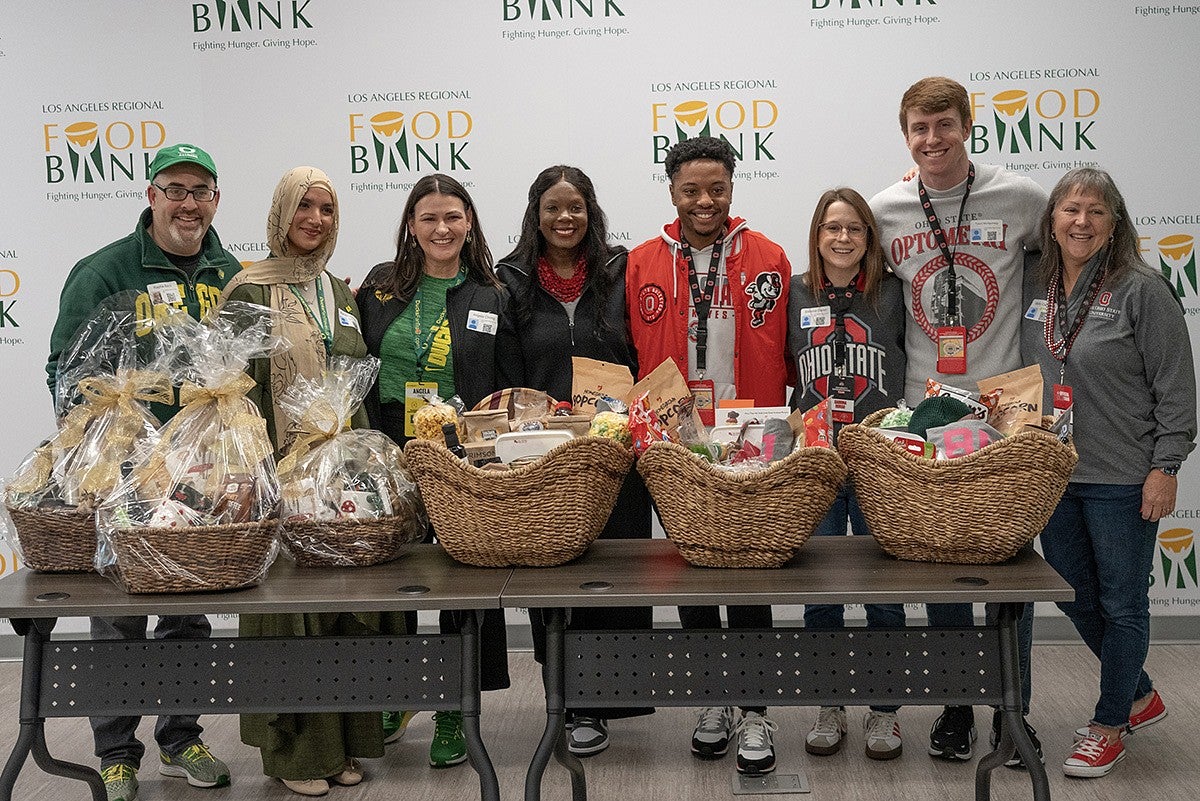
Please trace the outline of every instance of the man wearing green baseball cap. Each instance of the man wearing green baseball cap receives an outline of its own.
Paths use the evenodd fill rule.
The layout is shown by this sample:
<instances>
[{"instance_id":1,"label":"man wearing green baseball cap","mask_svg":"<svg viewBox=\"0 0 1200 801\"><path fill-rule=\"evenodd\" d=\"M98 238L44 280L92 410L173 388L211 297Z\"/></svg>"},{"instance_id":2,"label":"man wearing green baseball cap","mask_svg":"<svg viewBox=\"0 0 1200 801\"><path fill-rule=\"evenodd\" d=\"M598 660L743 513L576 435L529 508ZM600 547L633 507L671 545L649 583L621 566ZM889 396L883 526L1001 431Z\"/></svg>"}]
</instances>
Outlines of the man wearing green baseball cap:
<instances>
[{"instance_id":1,"label":"man wearing green baseball cap","mask_svg":"<svg viewBox=\"0 0 1200 801\"><path fill-rule=\"evenodd\" d=\"M220 200L216 168L211 156L199 147L184 143L161 148L148 168L148 203L132 233L80 260L71 271L62 290L58 317L52 332L47 370L49 388L54 394L59 358L81 324L87 322L108 297L133 290L138 318L150 319L166 315L168 307L183 310L198 320L216 304L226 283L241 268L237 259L223 247L211 224ZM160 752L160 774L187 779L190 786L209 787L229 785L229 768L207 750L201 739L202 728L196 715L160 715L154 733ZM136 737L139 716L91 717L95 746L109 801L135 801L138 791L137 773L146 748ZM156 639L191 639L208 637L212 627L204 615L160 615L153 633ZM93 640L142 640L147 635L147 617L90 618ZM179 407L154 404L152 410L165 423Z\"/></svg>"}]
</instances>

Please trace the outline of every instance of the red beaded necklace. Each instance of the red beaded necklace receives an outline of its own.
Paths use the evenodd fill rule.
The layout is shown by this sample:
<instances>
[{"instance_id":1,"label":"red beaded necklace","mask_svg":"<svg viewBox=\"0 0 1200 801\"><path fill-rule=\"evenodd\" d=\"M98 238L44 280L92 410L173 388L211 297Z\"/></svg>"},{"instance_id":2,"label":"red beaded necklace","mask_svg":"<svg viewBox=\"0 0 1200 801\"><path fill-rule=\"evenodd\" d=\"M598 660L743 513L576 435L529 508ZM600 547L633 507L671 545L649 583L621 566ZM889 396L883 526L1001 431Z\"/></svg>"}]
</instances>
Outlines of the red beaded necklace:
<instances>
[{"instance_id":1,"label":"red beaded necklace","mask_svg":"<svg viewBox=\"0 0 1200 801\"><path fill-rule=\"evenodd\" d=\"M587 264L583 255L578 259L574 267L574 272L570 278L563 278L557 274L547 259L543 256L538 258L537 269L538 281L544 289L560 302L569 303L578 300L582 293L587 276Z\"/></svg>"}]
</instances>

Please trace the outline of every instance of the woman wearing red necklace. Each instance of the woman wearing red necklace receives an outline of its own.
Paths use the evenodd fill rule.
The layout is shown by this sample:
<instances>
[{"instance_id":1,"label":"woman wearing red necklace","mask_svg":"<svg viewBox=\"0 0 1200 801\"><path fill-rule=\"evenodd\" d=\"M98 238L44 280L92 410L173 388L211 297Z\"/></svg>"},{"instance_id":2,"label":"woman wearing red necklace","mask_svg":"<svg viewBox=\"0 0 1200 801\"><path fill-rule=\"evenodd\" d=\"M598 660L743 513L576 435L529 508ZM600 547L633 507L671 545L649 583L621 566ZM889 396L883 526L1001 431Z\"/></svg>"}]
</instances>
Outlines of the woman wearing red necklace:
<instances>
[{"instance_id":1,"label":"woman wearing red necklace","mask_svg":"<svg viewBox=\"0 0 1200 801\"><path fill-rule=\"evenodd\" d=\"M624 282L626 251L607 244L607 218L599 206L591 179L578 168L560 165L544 169L531 185L517 248L497 265L497 273L511 295L510 325L502 324L497 349L497 370L503 385L541 389L560 401L571 399L573 355L625 365L637 376L636 357L627 333ZM651 534L650 497L636 471L630 472L601 538L649 538ZM581 757L598 753L608 747L607 719L649 713L650 709L573 710L574 722L568 748ZM650 608L575 609L571 620L576 628L650 628L652 621ZM543 662L546 633L539 618L531 615L536 657Z\"/></svg>"}]
</instances>

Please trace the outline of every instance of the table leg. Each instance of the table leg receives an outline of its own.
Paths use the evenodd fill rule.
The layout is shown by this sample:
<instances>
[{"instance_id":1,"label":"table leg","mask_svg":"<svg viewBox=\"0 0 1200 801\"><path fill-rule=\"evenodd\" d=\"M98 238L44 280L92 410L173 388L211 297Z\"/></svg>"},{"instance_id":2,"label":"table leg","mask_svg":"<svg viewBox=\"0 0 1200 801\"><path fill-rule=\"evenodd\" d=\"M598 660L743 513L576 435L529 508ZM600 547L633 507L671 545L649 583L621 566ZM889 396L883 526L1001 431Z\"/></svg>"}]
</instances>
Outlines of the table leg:
<instances>
[{"instance_id":1,"label":"table leg","mask_svg":"<svg viewBox=\"0 0 1200 801\"><path fill-rule=\"evenodd\" d=\"M460 634L462 642L462 667L461 708L463 716L463 729L470 763L479 776L481 797L485 801L499 801L500 795L497 776L480 734L481 693L480 688L480 620L477 611L469 610L461 613Z\"/></svg>"},{"instance_id":2,"label":"table leg","mask_svg":"<svg viewBox=\"0 0 1200 801\"><path fill-rule=\"evenodd\" d=\"M84 781L88 784L94 801L105 801L106 795L103 782L98 772L88 767L56 759L49 752L45 738L44 719L38 715L40 703L42 660L42 649L57 621L52 618L42 619L11 619L14 630L24 638L19 730L17 740L0 777L0 801L10 801L16 780L29 755L33 756L35 763L46 773Z\"/></svg>"},{"instance_id":3,"label":"table leg","mask_svg":"<svg viewBox=\"0 0 1200 801\"><path fill-rule=\"evenodd\" d=\"M1021 682L1018 653L1017 622L1022 608L1022 604L1000 604L997 623L998 628L1003 701L1000 706L1003 718L1000 741L992 752L981 759L977 767L976 784L976 801L989 801L991 771L1003 764L1015 751L1020 754L1029 772L1035 801L1050 801L1049 783L1044 766L1022 722Z\"/></svg>"},{"instance_id":4,"label":"table leg","mask_svg":"<svg viewBox=\"0 0 1200 801\"><path fill-rule=\"evenodd\" d=\"M546 660L543 666L543 680L545 689L547 713L547 724L527 773L525 789L525 801L540 801L541 783L551 755L571 773L572 801L587 801L586 779L582 763L567 748L565 729L565 610L561 608L552 608L540 611L545 616L546 630Z\"/></svg>"}]
</instances>

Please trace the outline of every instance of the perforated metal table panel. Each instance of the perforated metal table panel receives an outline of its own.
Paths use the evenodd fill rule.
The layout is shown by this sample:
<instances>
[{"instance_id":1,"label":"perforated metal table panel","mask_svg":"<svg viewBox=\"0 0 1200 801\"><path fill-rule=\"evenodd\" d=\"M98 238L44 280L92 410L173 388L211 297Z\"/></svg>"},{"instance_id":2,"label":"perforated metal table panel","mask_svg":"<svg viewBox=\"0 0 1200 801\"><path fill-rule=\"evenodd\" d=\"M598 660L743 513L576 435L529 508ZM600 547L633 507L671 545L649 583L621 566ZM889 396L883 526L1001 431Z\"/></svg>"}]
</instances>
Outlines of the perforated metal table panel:
<instances>
[{"instance_id":1,"label":"perforated metal table panel","mask_svg":"<svg viewBox=\"0 0 1200 801\"><path fill-rule=\"evenodd\" d=\"M886 704L994 704L1001 708L1006 722L999 746L980 761L976 775L976 799L989 798L991 772L1018 748L1029 765L1034 797L1040 801L1050 798L1045 774L1020 723L1020 687L1016 648L1016 619L1024 602L1071 600L1071 587L1034 553L1025 551L1004 565L972 566L900 562L885 555L871 538L835 537L811 539L790 563L777 570L727 570L690 567L668 540L598 540L580 560L553 570L516 569L502 595L502 606L542 610L547 624L547 726L527 775L525 801L539 800L541 780L552 756L571 772L573 799L586 800L587 786L582 764L567 751L563 725L567 707ZM567 609L580 606L915 603L999 603L995 625L958 629L921 628L821 631L794 629L695 631L666 630L624 631L568 630Z\"/></svg>"},{"instance_id":2,"label":"perforated metal table panel","mask_svg":"<svg viewBox=\"0 0 1200 801\"><path fill-rule=\"evenodd\" d=\"M0 779L0 801L8 801L20 770L30 754L45 772L86 781L95 801L106 798L103 784L95 770L52 758L45 741L44 718L94 715L354 711L394 709L462 710L470 762L480 776L481 798L499 799L496 775L479 734L478 610L499 607L499 595L511 571L467 567L452 561L439 545L420 545L395 562L366 568L299 568L286 559L278 560L262 585L235 592L164 595L128 595L100 576L39 574L24 570L0 580L0 612L25 639L19 736ZM440 609L458 611L459 633L442 635L236 638L100 641L49 638L57 617L387 611Z\"/></svg>"}]
</instances>

